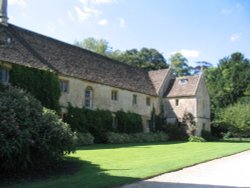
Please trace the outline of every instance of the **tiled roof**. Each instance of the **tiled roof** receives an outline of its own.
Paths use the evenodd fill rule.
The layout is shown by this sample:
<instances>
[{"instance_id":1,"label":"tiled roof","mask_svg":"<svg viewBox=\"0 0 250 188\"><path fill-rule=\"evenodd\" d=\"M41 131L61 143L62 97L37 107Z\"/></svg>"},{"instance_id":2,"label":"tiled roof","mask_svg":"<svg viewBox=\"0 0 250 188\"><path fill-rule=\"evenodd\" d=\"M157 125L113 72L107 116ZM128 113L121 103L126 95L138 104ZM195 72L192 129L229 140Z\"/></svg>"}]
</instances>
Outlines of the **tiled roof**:
<instances>
[{"instance_id":1,"label":"tiled roof","mask_svg":"<svg viewBox=\"0 0 250 188\"><path fill-rule=\"evenodd\" d=\"M200 79L200 75L196 75L192 76L178 77L173 80L172 79L172 83L170 83L169 87L165 95L167 97L180 97L191 96L195 96L198 86Z\"/></svg>"},{"instance_id":2,"label":"tiled roof","mask_svg":"<svg viewBox=\"0 0 250 188\"><path fill-rule=\"evenodd\" d=\"M162 86L162 84L163 84L166 77L169 71L169 69L160 69L162 70L149 71L149 76L152 82L157 93L158 95L159 93L159 91Z\"/></svg>"},{"instance_id":3,"label":"tiled roof","mask_svg":"<svg viewBox=\"0 0 250 188\"><path fill-rule=\"evenodd\" d=\"M0 60L4 61L37 68L49 69L64 75L70 76L93 82L107 85L128 90L142 93L150 95L157 95L154 85L151 81L149 74L144 70L127 65L89 51L63 42L27 30L10 24L7 27L0 24Z\"/></svg>"}]
</instances>

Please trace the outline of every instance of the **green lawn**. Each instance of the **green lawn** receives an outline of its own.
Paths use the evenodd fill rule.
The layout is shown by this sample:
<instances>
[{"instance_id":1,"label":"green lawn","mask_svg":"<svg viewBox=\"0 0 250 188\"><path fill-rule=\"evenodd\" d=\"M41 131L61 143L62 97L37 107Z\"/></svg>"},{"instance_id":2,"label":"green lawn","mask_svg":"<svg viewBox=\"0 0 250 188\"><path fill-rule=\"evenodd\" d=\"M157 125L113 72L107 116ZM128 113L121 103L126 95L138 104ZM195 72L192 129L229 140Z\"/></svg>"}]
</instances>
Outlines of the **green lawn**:
<instances>
[{"instance_id":1,"label":"green lawn","mask_svg":"<svg viewBox=\"0 0 250 188\"><path fill-rule=\"evenodd\" d=\"M4 187L25 188L40 188L44 187L49 188L56 188L61 187L66 188L91 187L111 187L135 181L144 178L171 171L213 159L250 149L250 142L215 142L195 143L170 142L163 144L139 144L117 145L100 145L84 147L79 148L76 153L69 156L66 160L77 161L79 168L77 172L71 175L64 175L51 177L46 179L29 182L15 183Z\"/></svg>"}]
</instances>

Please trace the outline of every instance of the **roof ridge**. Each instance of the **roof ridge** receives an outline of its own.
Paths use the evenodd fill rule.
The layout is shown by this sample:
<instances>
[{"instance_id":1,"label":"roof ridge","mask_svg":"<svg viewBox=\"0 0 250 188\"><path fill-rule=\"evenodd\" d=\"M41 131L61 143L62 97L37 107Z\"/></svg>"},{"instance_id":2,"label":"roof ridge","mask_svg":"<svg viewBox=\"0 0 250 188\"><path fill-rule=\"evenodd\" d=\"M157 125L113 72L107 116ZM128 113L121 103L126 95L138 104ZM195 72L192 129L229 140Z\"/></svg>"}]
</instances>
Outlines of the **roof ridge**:
<instances>
[{"instance_id":1,"label":"roof ridge","mask_svg":"<svg viewBox=\"0 0 250 188\"><path fill-rule=\"evenodd\" d=\"M37 32L26 29L19 26L17 26L13 24L8 24L9 26L23 30L25 32L27 32L36 35L40 37L47 38L45 39L51 40L55 42L60 43L64 45L67 45L71 47L85 52L91 55L94 55L100 58L102 58L106 59L110 61L110 63L114 63L116 64L118 63L125 66L136 69L143 72L147 73L148 71L145 70L141 68L133 66L128 64L114 59L104 55L102 55L87 49L79 47L73 44L68 43L52 37L42 34L41 34Z\"/></svg>"}]
</instances>

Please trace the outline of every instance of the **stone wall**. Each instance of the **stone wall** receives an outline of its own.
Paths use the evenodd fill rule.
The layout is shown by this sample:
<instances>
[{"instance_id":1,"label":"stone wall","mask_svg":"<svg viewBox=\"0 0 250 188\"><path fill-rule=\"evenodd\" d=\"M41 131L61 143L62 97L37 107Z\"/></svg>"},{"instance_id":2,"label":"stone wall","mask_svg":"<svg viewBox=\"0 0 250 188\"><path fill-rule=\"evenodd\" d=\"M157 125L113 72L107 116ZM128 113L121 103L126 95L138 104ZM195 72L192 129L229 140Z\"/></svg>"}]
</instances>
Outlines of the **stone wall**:
<instances>
[{"instance_id":1,"label":"stone wall","mask_svg":"<svg viewBox=\"0 0 250 188\"><path fill-rule=\"evenodd\" d=\"M144 129L145 131L149 131L148 130L147 120L149 120L151 116L151 112L154 106L158 113L159 109L158 107L159 99L156 97L143 94L126 90L104 85L99 84L79 79L60 75L59 79L68 81L69 85L69 91L66 93L62 93L60 100L60 105L66 109L69 103L73 106L78 107L83 107L85 99L85 89L90 86L93 90L93 103L92 110L98 109L109 110L115 112L121 109L126 112L130 111L141 115L143 119ZM111 93L113 90L118 92L118 101L111 100ZM133 99L133 95L137 95L137 104L132 103ZM146 103L146 98L150 96L150 107Z\"/></svg>"}]
</instances>

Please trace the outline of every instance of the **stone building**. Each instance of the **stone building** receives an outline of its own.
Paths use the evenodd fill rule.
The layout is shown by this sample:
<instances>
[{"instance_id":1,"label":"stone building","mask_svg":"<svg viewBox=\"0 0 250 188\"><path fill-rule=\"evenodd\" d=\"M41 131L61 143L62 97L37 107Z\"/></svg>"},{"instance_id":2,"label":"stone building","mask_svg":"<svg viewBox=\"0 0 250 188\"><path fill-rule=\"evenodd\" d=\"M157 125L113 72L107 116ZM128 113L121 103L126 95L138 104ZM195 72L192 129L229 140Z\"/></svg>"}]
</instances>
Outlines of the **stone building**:
<instances>
[{"instance_id":1,"label":"stone building","mask_svg":"<svg viewBox=\"0 0 250 188\"><path fill-rule=\"evenodd\" d=\"M148 72L111 59L78 47L51 38L8 23L7 12L7 0L0 0L0 63L1 67L0 74L0 81L4 83L9 83L9 72L14 64L52 71L58 75L60 81L61 91L60 104L64 113L67 113L67 107L68 103L78 107L85 107L91 109L104 109L113 112L121 110L133 112L141 115L143 120L144 130L149 131L149 122L153 107L158 115L163 105L166 121L172 122L182 118L184 112L189 112L193 114L197 123L198 130L197 134L200 134L201 129L210 130L210 117L209 96L202 75L179 78L175 78L170 69L157 70Z\"/></svg>"}]
</instances>

